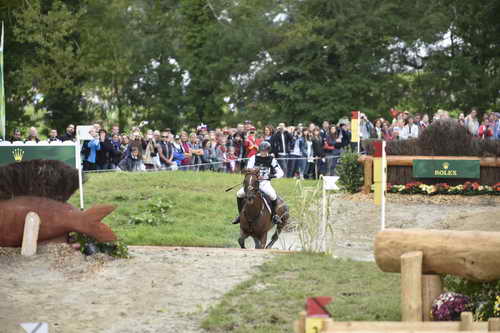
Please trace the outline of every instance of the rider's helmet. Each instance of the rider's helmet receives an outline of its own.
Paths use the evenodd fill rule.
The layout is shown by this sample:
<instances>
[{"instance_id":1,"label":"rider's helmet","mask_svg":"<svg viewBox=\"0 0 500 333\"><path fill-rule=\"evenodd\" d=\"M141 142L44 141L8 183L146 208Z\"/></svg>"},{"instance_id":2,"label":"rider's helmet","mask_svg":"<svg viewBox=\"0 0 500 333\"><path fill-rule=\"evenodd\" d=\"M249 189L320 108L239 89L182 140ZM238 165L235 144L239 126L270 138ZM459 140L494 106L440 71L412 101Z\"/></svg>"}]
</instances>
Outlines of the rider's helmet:
<instances>
[{"instance_id":1,"label":"rider's helmet","mask_svg":"<svg viewBox=\"0 0 500 333\"><path fill-rule=\"evenodd\" d=\"M264 141L260 143L259 148L258 147L259 152L263 152L265 151L270 152L271 146L271 145L268 141Z\"/></svg>"}]
</instances>

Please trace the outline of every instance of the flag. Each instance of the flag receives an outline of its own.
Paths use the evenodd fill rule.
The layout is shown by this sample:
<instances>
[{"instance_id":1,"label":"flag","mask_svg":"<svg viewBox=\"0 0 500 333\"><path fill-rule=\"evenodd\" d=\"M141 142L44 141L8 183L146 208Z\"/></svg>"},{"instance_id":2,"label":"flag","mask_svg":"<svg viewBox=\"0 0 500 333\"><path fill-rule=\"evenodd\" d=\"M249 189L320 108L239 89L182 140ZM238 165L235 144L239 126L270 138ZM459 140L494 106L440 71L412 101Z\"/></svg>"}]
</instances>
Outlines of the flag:
<instances>
[{"instance_id":1,"label":"flag","mask_svg":"<svg viewBox=\"0 0 500 333\"><path fill-rule=\"evenodd\" d=\"M352 111L351 124L351 142L358 142L359 140L359 111Z\"/></svg>"},{"instance_id":2,"label":"flag","mask_svg":"<svg viewBox=\"0 0 500 333\"><path fill-rule=\"evenodd\" d=\"M3 64L3 60L4 38L4 25L2 21L2 28L0 44L0 138L7 139L5 129L6 131L5 112L5 92L4 85Z\"/></svg>"}]
</instances>

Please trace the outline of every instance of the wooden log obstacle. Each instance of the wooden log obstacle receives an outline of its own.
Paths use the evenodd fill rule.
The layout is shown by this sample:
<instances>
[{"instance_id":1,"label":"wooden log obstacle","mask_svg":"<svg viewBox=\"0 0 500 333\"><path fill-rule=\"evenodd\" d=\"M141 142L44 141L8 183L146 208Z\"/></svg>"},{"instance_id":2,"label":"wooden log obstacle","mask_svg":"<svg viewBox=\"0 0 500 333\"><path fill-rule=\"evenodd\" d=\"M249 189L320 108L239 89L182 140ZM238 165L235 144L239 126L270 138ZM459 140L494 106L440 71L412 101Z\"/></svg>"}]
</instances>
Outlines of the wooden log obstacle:
<instances>
[{"instance_id":1,"label":"wooden log obstacle","mask_svg":"<svg viewBox=\"0 0 500 333\"><path fill-rule=\"evenodd\" d=\"M336 321L331 318L322 318L320 326L314 333L337 333L352 332L366 333L373 332L380 333L384 332L399 333L425 333L438 332L442 333L447 332L500 332L500 318L492 318L487 322L474 322L472 319L472 313L468 312L462 313L460 321L430 322L404 322L382 321L378 322L370 321L356 321L340 322ZM306 324L307 318L305 312L301 312L299 320L294 322L294 333L311 333L306 331Z\"/></svg>"},{"instance_id":2,"label":"wooden log obstacle","mask_svg":"<svg viewBox=\"0 0 500 333\"><path fill-rule=\"evenodd\" d=\"M307 317L305 312L301 313L299 320L294 323L295 333L327 332L331 333L350 332L428 332L475 332L479 331L500 332L500 318L492 318L487 322L474 322L472 313L463 312L459 322L431 322L432 303L443 291L442 282L440 274L450 274L477 281L490 281L500 279L500 232L450 231L410 229L387 229L378 233L375 239L375 259L378 266L383 272L396 272L401 274L401 322L337 322L330 318L315 318Z\"/></svg>"}]
</instances>

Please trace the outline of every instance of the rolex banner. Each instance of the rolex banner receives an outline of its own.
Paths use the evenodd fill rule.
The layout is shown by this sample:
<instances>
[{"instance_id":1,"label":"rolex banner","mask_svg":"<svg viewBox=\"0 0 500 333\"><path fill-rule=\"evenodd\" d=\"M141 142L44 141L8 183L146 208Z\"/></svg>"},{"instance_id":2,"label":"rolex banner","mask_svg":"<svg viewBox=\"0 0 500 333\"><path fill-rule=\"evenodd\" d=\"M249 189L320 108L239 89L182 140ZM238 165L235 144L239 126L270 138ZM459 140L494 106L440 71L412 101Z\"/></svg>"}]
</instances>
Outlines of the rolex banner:
<instances>
[{"instance_id":1,"label":"rolex banner","mask_svg":"<svg viewBox=\"0 0 500 333\"><path fill-rule=\"evenodd\" d=\"M3 59L4 37L4 32L3 21L2 23L2 27L0 45L0 138L6 141L7 137L6 135L5 110L5 93L4 84L3 63Z\"/></svg>"},{"instance_id":2,"label":"rolex banner","mask_svg":"<svg viewBox=\"0 0 500 333\"><path fill-rule=\"evenodd\" d=\"M450 178L473 179L480 179L480 160L413 160L413 178Z\"/></svg>"},{"instance_id":3,"label":"rolex banner","mask_svg":"<svg viewBox=\"0 0 500 333\"><path fill-rule=\"evenodd\" d=\"M24 161L38 159L60 160L72 167L77 167L76 162L76 145L67 145L49 144L45 145L41 144L35 145L12 145L0 146L0 165L2 165Z\"/></svg>"}]
</instances>

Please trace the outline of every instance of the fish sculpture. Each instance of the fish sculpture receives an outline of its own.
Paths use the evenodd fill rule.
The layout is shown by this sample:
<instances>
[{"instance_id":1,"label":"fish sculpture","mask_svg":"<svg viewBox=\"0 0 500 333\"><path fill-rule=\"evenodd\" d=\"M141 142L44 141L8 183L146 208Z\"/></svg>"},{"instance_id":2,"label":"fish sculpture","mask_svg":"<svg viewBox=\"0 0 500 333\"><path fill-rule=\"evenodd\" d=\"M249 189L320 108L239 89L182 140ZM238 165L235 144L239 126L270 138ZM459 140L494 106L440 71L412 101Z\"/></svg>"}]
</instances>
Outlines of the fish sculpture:
<instances>
[{"instance_id":1,"label":"fish sculpture","mask_svg":"<svg viewBox=\"0 0 500 333\"><path fill-rule=\"evenodd\" d=\"M21 247L24 230L25 219L28 212L34 212L39 215L41 221L38 237L38 242L49 241L60 241L71 232L79 232L94 238L100 242L110 242L118 239L110 228L100 221L116 208L111 205L97 205L83 212L66 202L76 191L79 185L78 170L60 161L54 160L39 159L37 160L28 160L0 166L0 247Z\"/></svg>"},{"instance_id":2,"label":"fish sculpture","mask_svg":"<svg viewBox=\"0 0 500 333\"><path fill-rule=\"evenodd\" d=\"M41 222L38 237L38 242L46 241L63 237L70 232L79 232L95 238L98 242L110 242L118 240L116 236L109 226L101 222L103 218L111 213L116 207L112 205L96 205L85 211L81 211L70 204L42 197L28 196L22 196L7 200L0 201L0 247L18 247L22 246L25 219L28 212L34 212L39 215Z\"/></svg>"}]
</instances>

